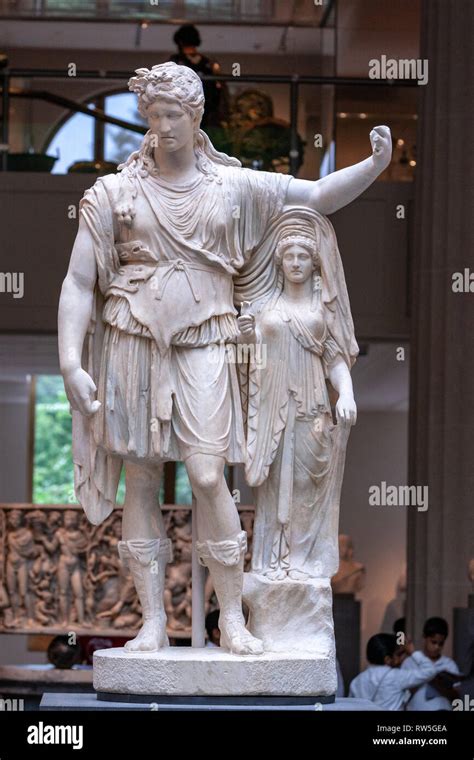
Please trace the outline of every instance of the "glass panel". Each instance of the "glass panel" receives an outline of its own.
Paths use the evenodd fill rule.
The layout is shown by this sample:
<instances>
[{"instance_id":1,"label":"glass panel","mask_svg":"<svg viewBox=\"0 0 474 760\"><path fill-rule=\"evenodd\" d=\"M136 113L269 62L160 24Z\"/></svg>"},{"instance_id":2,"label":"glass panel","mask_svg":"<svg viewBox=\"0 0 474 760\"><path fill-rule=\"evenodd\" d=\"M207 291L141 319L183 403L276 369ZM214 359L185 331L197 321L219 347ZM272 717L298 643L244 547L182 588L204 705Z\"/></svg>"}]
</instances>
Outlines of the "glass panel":
<instances>
[{"instance_id":1,"label":"glass panel","mask_svg":"<svg viewBox=\"0 0 474 760\"><path fill-rule=\"evenodd\" d=\"M42 3L45 13L67 15L71 14L76 15L94 15L96 10L96 0L47 0Z\"/></svg>"},{"instance_id":2,"label":"glass panel","mask_svg":"<svg viewBox=\"0 0 474 760\"><path fill-rule=\"evenodd\" d=\"M179 23L176 19L189 23L201 23L212 22L248 24L256 23L286 26L304 26L315 27L319 26L328 10L333 11L334 6L329 6L326 0L320 3L313 0L299 0L295 3L272 0L178 0L163 2L159 0L13 0L0 0L0 13L5 16L16 17L26 16L79 18L142 19ZM334 26L334 11L330 12L324 23L326 27Z\"/></svg>"},{"instance_id":3,"label":"glass panel","mask_svg":"<svg viewBox=\"0 0 474 760\"><path fill-rule=\"evenodd\" d=\"M92 161L94 158L94 119L82 113L77 113L65 122L60 128L48 147L47 151L49 155L57 155L58 159L53 168L52 173L57 174L63 174L67 173L70 166L77 161Z\"/></svg>"},{"instance_id":4,"label":"glass panel","mask_svg":"<svg viewBox=\"0 0 474 760\"><path fill-rule=\"evenodd\" d=\"M111 124L105 124L105 136L104 157L106 161L111 161L118 164L126 160L131 153L138 148L144 136ZM126 92L106 96L105 101L105 111L108 115L138 124L147 125L138 112L137 107L137 99L135 94Z\"/></svg>"},{"instance_id":5,"label":"glass panel","mask_svg":"<svg viewBox=\"0 0 474 760\"><path fill-rule=\"evenodd\" d=\"M368 87L364 86L356 87L338 86L336 90L336 170L351 165L367 157L370 152L369 132L375 126L385 124L391 128L394 149L390 166L379 176L379 181L414 181L416 166L416 145L418 102L420 87Z\"/></svg>"}]
</instances>

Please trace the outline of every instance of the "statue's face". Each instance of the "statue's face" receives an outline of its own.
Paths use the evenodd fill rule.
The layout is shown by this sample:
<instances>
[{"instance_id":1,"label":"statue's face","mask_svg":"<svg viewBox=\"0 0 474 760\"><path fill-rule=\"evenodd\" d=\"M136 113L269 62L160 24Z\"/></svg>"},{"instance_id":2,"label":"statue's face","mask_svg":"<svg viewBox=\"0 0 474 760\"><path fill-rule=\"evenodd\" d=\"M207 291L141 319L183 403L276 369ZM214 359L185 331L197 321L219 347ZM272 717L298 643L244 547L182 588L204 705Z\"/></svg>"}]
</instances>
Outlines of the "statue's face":
<instances>
[{"instance_id":1,"label":"statue's face","mask_svg":"<svg viewBox=\"0 0 474 760\"><path fill-rule=\"evenodd\" d=\"M188 518L188 512L184 510L177 510L174 514L174 521L176 526L180 527L184 526L187 522Z\"/></svg>"},{"instance_id":2,"label":"statue's face","mask_svg":"<svg viewBox=\"0 0 474 760\"><path fill-rule=\"evenodd\" d=\"M65 515L64 516L64 526L67 528L73 528L77 526L77 520L78 516L76 512L70 511L66 511Z\"/></svg>"},{"instance_id":3,"label":"statue's face","mask_svg":"<svg viewBox=\"0 0 474 760\"><path fill-rule=\"evenodd\" d=\"M60 524L61 520L61 513L54 511L49 514L48 519L48 523L49 527L53 529L55 528Z\"/></svg>"},{"instance_id":4,"label":"statue's face","mask_svg":"<svg viewBox=\"0 0 474 760\"><path fill-rule=\"evenodd\" d=\"M20 510L11 510L8 515L8 523L11 528L16 529L20 527L22 523L22 516Z\"/></svg>"},{"instance_id":5,"label":"statue's face","mask_svg":"<svg viewBox=\"0 0 474 760\"><path fill-rule=\"evenodd\" d=\"M191 114L182 108L180 104L176 101L164 99L157 99L147 108L147 118L149 127L152 133L158 135L158 148L163 151L168 152L173 152L193 141L194 137L194 123Z\"/></svg>"},{"instance_id":6,"label":"statue's face","mask_svg":"<svg viewBox=\"0 0 474 760\"><path fill-rule=\"evenodd\" d=\"M284 249L282 257L282 266L285 278L292 282L299 283L305 282L311 277L313 270L313 263L311 254L306 248L298 244L293 243Z\"/></svg>"}]
</instances>

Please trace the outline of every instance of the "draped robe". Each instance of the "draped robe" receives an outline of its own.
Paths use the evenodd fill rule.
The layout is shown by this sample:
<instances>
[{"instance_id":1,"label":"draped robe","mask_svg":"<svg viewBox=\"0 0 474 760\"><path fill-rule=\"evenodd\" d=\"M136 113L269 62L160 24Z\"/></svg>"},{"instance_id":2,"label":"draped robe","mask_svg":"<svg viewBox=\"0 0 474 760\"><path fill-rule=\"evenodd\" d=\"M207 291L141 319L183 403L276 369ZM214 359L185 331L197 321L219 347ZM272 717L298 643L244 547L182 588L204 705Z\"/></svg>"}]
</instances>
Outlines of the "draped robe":
<instances>
[{"instance_id":1,"label":"draped robe","mask_svg":"<svg viewBox=\"0 0 474 760\"><path fill-rule=\"evenodd\" d=\"M233 280L258 253L266 231L281 213L291 177L218 164L216 177L205 175L186 185L176 186L141 169L139 159L120 174L100 178L81 201L81 214L91 234L98 273L94 310L84 350L83 364L98 386L99 411L91 419L73 412L73 453L76 495L91 522L100 524L113 509L123 459L154 461L182 459L195 452L221 454L229 463L245 461L241 408L235 367L226 361L225 344L237 336L236 313L233 302ZM117 224L117 207L129 198L135 207L131 230Z\"/></svg>"}]
</instances>

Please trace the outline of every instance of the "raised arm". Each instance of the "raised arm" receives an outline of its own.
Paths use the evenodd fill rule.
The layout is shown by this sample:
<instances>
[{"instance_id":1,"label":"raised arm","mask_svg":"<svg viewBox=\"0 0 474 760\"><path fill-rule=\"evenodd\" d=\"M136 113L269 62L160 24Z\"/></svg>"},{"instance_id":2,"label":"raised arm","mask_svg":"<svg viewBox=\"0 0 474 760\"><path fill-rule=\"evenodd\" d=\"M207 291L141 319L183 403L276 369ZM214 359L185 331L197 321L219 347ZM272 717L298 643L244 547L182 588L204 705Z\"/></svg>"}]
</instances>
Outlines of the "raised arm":
<instances>
[{"instance_id":1,"label":"raised arm","mask_svg":"<svg viewBox=\"0 0 474 760\"><path fill-rule=\"evenodd\" d=\"M92 237L84 221L81 218L72 253L68 271L62 287L59 305L58 322L58 339L60 366L68 399L72 408L87 416L97 411L101 404L93 399L97 388L92 379L81 367L81 359L84 340L92 314L94 291L97 273Z\"/></svg>"},{"instance_id":2,"label":"raised arm","mask_svg":"<svg viewBox=\"0 0 474 760\"><path fill-rule=\"evenodd\" d=\"M392 152L392 143L390 129L386 126L377 126L370 133L370 139L373 151L370 157L354 165L335 172L319 180L312 181L293 178L289 183L286 200L286 205L303 205L313 209L324 215L331 214L350 203L368 188L390 163Z\"/></svg>"}]
</instances>

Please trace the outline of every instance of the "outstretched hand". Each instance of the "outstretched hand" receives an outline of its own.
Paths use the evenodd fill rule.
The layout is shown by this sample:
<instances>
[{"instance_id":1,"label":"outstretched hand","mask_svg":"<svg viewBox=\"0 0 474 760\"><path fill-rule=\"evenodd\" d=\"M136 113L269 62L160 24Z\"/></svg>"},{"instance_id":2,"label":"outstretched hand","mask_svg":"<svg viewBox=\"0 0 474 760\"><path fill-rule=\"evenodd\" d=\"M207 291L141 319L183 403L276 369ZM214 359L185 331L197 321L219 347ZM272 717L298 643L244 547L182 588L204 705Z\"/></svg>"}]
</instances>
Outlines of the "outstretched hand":
<instances>
[{"instance_id":1,"label":"outstretched hand","mask_svg":"<svg viewBox=\"0 0 474 760\"><path fill-rule=\"evenodd\" d=\"M390 128L388 126L382 125L373 128L370 133L370 140L372 148L374 161L381 171L387 167L391 161L392 151L392 140Z\"/></svg>"}]
</instances>

